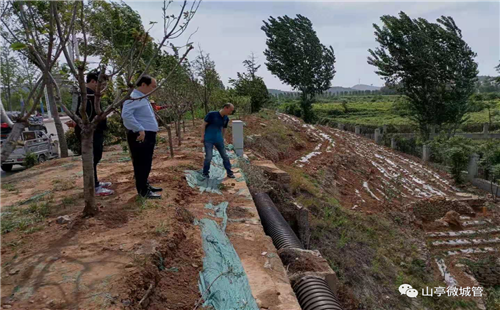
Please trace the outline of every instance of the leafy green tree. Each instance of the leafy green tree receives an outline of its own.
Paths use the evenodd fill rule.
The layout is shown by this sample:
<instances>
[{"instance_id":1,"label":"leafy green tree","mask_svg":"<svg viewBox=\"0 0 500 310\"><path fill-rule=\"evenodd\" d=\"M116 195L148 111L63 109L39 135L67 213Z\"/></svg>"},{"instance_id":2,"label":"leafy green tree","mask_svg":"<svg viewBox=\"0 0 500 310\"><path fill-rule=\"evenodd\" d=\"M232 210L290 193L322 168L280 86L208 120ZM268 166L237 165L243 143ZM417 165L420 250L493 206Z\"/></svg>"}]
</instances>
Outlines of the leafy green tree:
<instances>
[{"instance_id":1,"label":"leafy green tree","mask_svg":"<svg viewBox=\"0 0 500 310\"><path fill-rule=\"evenodd\" d=\"M260 65L257 65L255 57L253 53L248 57L250 58L242 62L247 69L247 73L237 73L238 79L230 79L230 83L234 86L236 93L240 96L250 96L251 113L256 113L265 105L270 101L270 96L268 90L262 77L255 76L255 74L260 67Z\"/></svg>"},{"instance_id":2,"label":"leafy green tree","mask_svg":"<svg viewBox=\"0 0 500 310\"><path fill-rule=\"evenodd\" d=\"M477 73L477 63L473 60L476 55L462 38L461 30L457 26L452 18L443 16L436 21L439 23L431 23L422 18L412 19L402 11L398 17L386 15L381 17L383 27L374 24L376 40L381 46L373 50L369 49L370 55L367 62L377 68L376 73L385 79L386 84L396 86L401 93L406 95L411 118L417 123L424 138L428 138L431 125L448 127L449 137L466 118L466 114L472 109L469 98L474 91Z\"/></svg>"},{"instance_id":3,"label":"leafy green tree","mask_svg":"<svg viewBox=\"0 0 500 310\"><path fill-rule=\"evenodd\" d=\"M180 146L182 142L181 126L184 116L193 107L195 96L191 79L188 69L189 64L186 60L181 66L177 66L177 64L180 60L176 49L174 48L175 54L171 55L164 53L157 57L157 62L160 66L157 68L160 77L166 76L170 74L170 77L163 87L155 93L155 99L157 99L157 104L168 107L160 112L161 116L174 120L176 132L178 139L178 145Z\"/></svg>"},{"instance_id":4,"label":"leafy green tree","mask_svg":"<svg viewBox=\"0 0 500 310\"><path fill-rule=\"evenodd\" d=\"M140 61L147 50L150 36L145 32L134 36L135 44L123 58L118 60L104 56L98 67L100 72L94 96L94 109L97 115L91 120L86 113L84 104L81 105L80 116L65 107L61 102L59 88L51 71L61 53L63 53L71 74L78 84L78 91L82 102L87 102L87 91L85 85L85 72L88 68L88 58L91 52L88 43L92 41L88 13L84 2L39 1L35 2L11 2L7 4L8 12L0 12L2 16L14 17L14 24L6 22L3 17L1 21L8 29L15 39L11 46L14 49L25 50L43 70L43 80L39 80L34 88L43 88L45 84L52 84L56 91L58 104L82 130L81 148L82 152L83 179L85 206L83 212L84 216L95 216L98 212L95 200L95 196L92 137L98 123L103 120L126 100L137 100L142 98L131 99L130 95L134 89L135 82L148 72L155 59L167 41L173 40L181 36L194 16L200 4L199 0L194 0L188 7L188 1L183 1L180 10L174 15L167 14L167 8L173 1L164 1L163 28L163 36L160 42L154 48L151 57L146 57L147 61L143 65ZM102 109L100 103L106 92L104 81L106 77L110 78L121 77L126 88L119 89L112 102L106 108ZM76 57L71 53L71 46L68 42L71 35L76 33L78 44L72 45L83 52L82 58ZM185 53L180 59L180 64L192 48L191 43L187 43ZM25 20L33 20L36 27L26 27ZM166 76L162 81L158 81L158 89L168 80L170 76ZM25 15L33 11L39 12L41 16ZM2 159L9 154L2 149ZM39 99L42 93L40 90L35 98ZM46 44L39 43L39 36ZM20 36L26 36L25 40L19 40ZM154 91L143 97L152 95ZM17 129L16 134L21 134ZM132 51L138 51L137 55ZM40 21L45 22L39 25Z\"/></svg>"},{"instance_id":5,"label":"leafy green tree","mask_svg":"<svg viewBox=\"0 0 500 310\"><path fill-rule=\"evenodd\" d=\"M19 63L17 59L13 56L7 42L4 41L0 49L0 69L1 83L3 90L2 95L4 96L3 101L8 106L10 111L13 111L12 102L12 94L15 83L16 76L19 76Z\"/></svg>"},{"instance_id":6,"label":"leafy green tree","mask_svg":"<svg viewBox=\"0 0 500 310\"><path fill-rule=\"evenodd\" d=\"M192 64L191 64L194 70L194 82L200 86L196 88L197 92L197 95L202 104L207 114L210 110L211 104L213 100L213 97L216 91L225 88L220 80L220 76L216 70L214 61L210 59L210 55L206 53L200 48L199 54L193 62Z\"/></svg>"},{"instance_id":7,"label":"leafy green tree","mask_svg":"<svg viewBox=\"0 0 500 310\"><path fill-rule=\"evenodd\" d=\"M313 117L312 104L316 95L320 94L328 89L335 74L334 66L335 62L334 52L332 47L327 47L321 44L315 32L309 19L301 15L297 15L296 19L287 16L275 18L271 16L268 21L264 21L264 26L261 28L265 33L267 37L266 43L268 48L264 51L267 61L266 66L270 72L277 76L280 80L289 85L295 90L301 91L301 105L304 120L308 122L312 121Z\"/></svg>"},{"instance_id":8,"label":"leafy green tree","mask_svg":"<svg viewBox=\"0 0 500 310\"><path fill-rule=\"evenodd\" d=\"M50 1L16 1L7 3L2 8L2 17L1 21L5 29L1 34L4 40L8 42L11 48L25 57L41 71L42 75L35 85L25 104L28 108L22 109L22 115L16 123L2 151L2 159L6 160L14 148L14 141L18 139L28 117L36 110L38 99L29 107L29 101L35 91L40 92L36 98L42 97L42 89L46 89L49 102L49 108L53 117L61 151L61 157L68 157L68 150L64 133L64 129L58 113L57 104L60 104L61 97L58 86L52 71L62 51L62 46L66 44L69 37L69 32L60 38L56 33L55 21L51 13ZM65 12L62 23L66 26L71 24L71 9L74 5L64 2L59 2L60 10Z\"/></svg>"},{"instance_id":9,"label":"leafy green tree","mask_svg":"<svg viewBox=\"0 0 500 310\"><path fill-rule=\"evenodd\" d=\"M495 67L496 71L500 74L500 64ZM500 77L499 75L496 79L496 83L499 84L500 84Z\"/></svg>"}]
</instances>

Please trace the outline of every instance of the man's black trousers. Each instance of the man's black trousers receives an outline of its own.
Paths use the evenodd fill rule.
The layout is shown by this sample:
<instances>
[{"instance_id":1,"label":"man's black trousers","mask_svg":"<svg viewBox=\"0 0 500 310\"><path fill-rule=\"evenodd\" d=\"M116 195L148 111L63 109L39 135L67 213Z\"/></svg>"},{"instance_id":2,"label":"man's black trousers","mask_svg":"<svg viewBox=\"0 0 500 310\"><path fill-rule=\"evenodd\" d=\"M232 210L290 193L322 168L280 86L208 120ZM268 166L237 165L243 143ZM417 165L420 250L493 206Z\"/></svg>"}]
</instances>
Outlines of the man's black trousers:
<instances>
[{"instance_id":1,"label":"man's black trousers","mask_svg":"<svg viewBox=\"0 0 500 310\"><path fill-rule=\"evenodd\" d=\"M136 140L139 134L129 130L127 134L127 139L130 149L133 165L137 191L139 195L145 196L148 191L148 179L151 169L154 150L156 142L156 132L146 131L144 141L140 142Z\"/></svg>"},{"instance_id":2,"label":"man's black trousers","mask_svg":"<svg viewBox=\"0 0 500 310\"><path fill-rule=\"evenodd\" d=\"M104 137L104 132L100 130L96 130L94 131L93 140L93 159L94 169L95 187L99 187L99 182L97 174L97 166L100 161L102 158L103 151ZM76 126L75 129L75 134L80 142L81 145L81 131L80 127Z\"/></svg>"}]
</instances>

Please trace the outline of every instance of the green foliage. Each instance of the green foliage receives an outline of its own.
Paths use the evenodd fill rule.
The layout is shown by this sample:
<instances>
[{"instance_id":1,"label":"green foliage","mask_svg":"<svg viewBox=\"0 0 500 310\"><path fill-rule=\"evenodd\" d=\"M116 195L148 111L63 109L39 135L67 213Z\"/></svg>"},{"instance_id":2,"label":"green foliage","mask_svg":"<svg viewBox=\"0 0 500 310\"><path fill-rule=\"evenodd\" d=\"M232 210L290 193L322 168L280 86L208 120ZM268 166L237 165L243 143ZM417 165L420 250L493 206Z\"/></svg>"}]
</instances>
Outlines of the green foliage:
<instances>
[{"instance_id":1,"label":"green foliage","mask_svg":"<svg viewBox=\"0 0 500 310\"><path fill-rule=\"evenodd\" d=\"M386 15L381 17L383 27L374 24L376 39L381 46L374 50L369 50L371 55L368 59L368 63L378 68L377 73L385 79L388 85L397 86L399 90L407 96L407 109L411 112L408 117L418 124L424 137L428 137L430 125L446 125L454 127L462 123L466 114L471 108L469 97L473 92L477 74L477 63L473 61L476 55L462 38L461 31L456 25L452 18L443 16L436 21L439 23L430 23L422 18L413 20L402 11L398 17Z\"/></svg>"},{"instance_id":2,"label":"green foliage","mask_svg":"<svg viewBox=\"0 0 500 310\"><path fill-rule=\"evenodd\" d=\"M120 113L116 112L113 115L107 118L107 129L105 132L105 136L104 145L111 145L120 143L126 141L127 131L123 124L123 122L121 118ZM68 146L69 148L69 141Z\"/></svg>"},{"instance_id":3,"label":"green foliage","mask_svg":"<svg viewBox=\"0 0 500 310\"><path fill-rule=\"evenodd\" d=\"M306 17L299 15L295 18L291 18L286 15L277 19L270 17L268 21L264 21L264 26L261 28L265 33L267 37L266 43L268 48L264 51L267 61L266 65L269 70L281 80L292 87L292 88L301 92L301 105L303 117L307 123L313 120L312 104L316 95L321 93L330 87L330 83L334 76L335 72L334 66L335 60L334 52L332 47L327 47L320 43L315 31L313 29L311 21Z\"/></svg>"},{"instance_id":4,"label":"green foliage","mask_svg":"<svg viewBox=\"0 0 500 310\"><path fill-rule=\"evenodd\" d=\"M27 45L21 42L15 42L10 45L10 48L15 51L27 48Z\"/></svg>"},{"instance_id":5,"label":"green foliage","mask_svg":"<svg viewBox=\"0 0 500 310\"><path fill-rule=\"evenodd\" d=\"M366 96L339 96L317 100L321 102L313 105L313 109L315 114L319 119L323 119L326 124L328 120L334 123L340 123L353 125L359 125L364 127L375 128L387 125L394 127L394 132L412 132L418 129L418 124L413 121L409 118L410 112L405 105L406 97L401 96L383 95L374 95ZM489 123L489 112L487 108L476 112L470 112L466 114L467 119L463 124L458 127L457 131L471 132L482 132L483 123ZM490 131L497 130L500 126L500 114L496 114L500 109L500 100L497 100L495 109L491 109L491 120ZM287 104L297 102L297 100L289 99L280 99L282 103L278 107L282 112ZM346 101L348 105L348 112L346 113L342 105L342 101Z\"/></svg>"},{"instance_id":6,"label":"green foliage","mask_svg":"<svg viewBox=\"0 0 500 310\"><path fill-rule=\"evenodd\" d=\"M493 287L489 287L485 289L486 296L486 309L499 309L500 307L500 286L497 286Z\"/></svg>"},{"instance_id":7,"label":"green foliage","mask_svg":"<svg viewBox=\"0 0 500 310\"><path fill-rule=\"evenodd\" d=\"M28 153L27 153L24 159L24 163L23 164L26 168L30 168L38 164L38 158L36 154L31 152L30 152Z\"/></svg>"},{"instance_id":8,"label":"green foliage","mask_svg":"<svg viewBox=\"0 0 500 310\"><path fill-rule=\"evenodd\" d=\"M75 155L80 155L81 153L81 143L79 139L77 137L74 128L69 128L67 132L65 134L66 141L68 146L68 149L72 151Z\"/></svg>"},{"instance_id":9,"label":"green foliage","mask_svg":"<svg viewBox=\"0 0 500 310\"><path fill-rule=\"evenodd\" d=\"M500 164L497 164L493 166L491 170L491 177L490 177L492 181L497 183L498 185L500 182Z\"/></svg>"},{"instance_id":10,"label":"green foliage","mask_svg":"<svg viewBox=\"0 0 500 310\"><path fill-rule=\"evenodd\" d=\"M484 178L493 181L497 180L500 176L494 172L496 166L500 164L500 144L496 141L492 140L482 144L479 149L479 153L481 157L479 164L482 169L483 169L484 173Z\"/></svg>"},{"instance_id":11,"label":"green foliage","mask_svg":"<svg viewBox=\"0 0 500 310\"><path fill-rule=\"evenodd\" d=\"M32 233L40 229L33 226L35 224L43 221L51 213L50 209L51 205L48 201L41 202L35 202L31 204L26 208L22 208L16 205L6 207L6 212L2 216L1 234L10 232L15 230L19 230L26 233Z\"/></svg>"},{"instance_id":12,"label":"green foliage","mask_svg":"<svg viewBox=\"0 0 500 310\"><path fill-rule=\"evenodd\" d=\"M387 135L387 141L383 141L386 146L390 146L391 140L390 138L392 137L395 139L396 145L396 150L397 150L404 153L409 154L420 157L421 156L422 148L422 143L420 139L416 137L408 138L400 136L396 134L391 136ZM384 136L384 140L386 138L385 134Z\"/></svg>"},{"instance_id":13,"label":"green foliage","mask_svg":"<svg viewBox=\"0 0 500 310\"><path fill-rule=\"evenodd\" d=\"M474 151L472 140L458 136L448 139L444 135L440 135L433 140L430 144L432 157L433 161L444 164L451 167L451 172L452 176L457 183L462 182L461 173L467 166L470 156Z\"/></svg>"},{"instance_id":14,"label":"green foliage","mask_svg":"<svg viewBox=\"0 0 500 310\"><path fill-rule=\"evenodd\" d=\"M471 152L464 148L458 147L453 147L448 149L446 153L447 160L450 165L451 163L451 173L456 183L461 183L461 173L467 166L469 158Z\"/></svg>"},{"instance_id":15,"label":"green foliage","mask_svg":"<svg viewBox=\"0 0 500 310\"><path fill-rule=\"evenodd\" d=\"M224 89L222 82L218 73L216 70L214 61L210 59L210 55L205 53L200 49L200 53L192 63L192 72L191 77L193 81L197 86L195 89L197 97L202 104L205 110L206 115L210 110L211 105L213 102L213 97L217 90Z\"/></svg>"},{"instance_id":16,"label":"green foliage","mask_svg":"<svg viewBox=\"0 0 500 310\"><path fill-rule=\"evenodd\" d=\"M347 101L345 100L343 100L341 104L342 104L343 111L344 113L348 113L349 111L347 104Z\"/></svg>"},{"instance_id":17,"label":"green foliage","mask_svg":"<svg viewBox=\"0 0 500 310\"><path fill-rule=\"evenodd\" d=\"M1 187L3 190L10 191L16 191L16 189L14 185L9 183L3 182L2 181Z\"/></svg>"},{"instance_id":18,"label":"green foliage","mask_svg":"<svg viewBox=\"0 0 500 310\"><path fill-rule=\"evenodd\" d=\"M128 143L126 142L122 142L121 144L123 153L128 153Z\"/></svg>"},{"instance_id":19,"label":"green foliage","mask_svg":"<svg viewBox=\"0 0 500 310\"><path fill-rule=\"evenodd\" d=\"M133 50L138 58L139 51L142 49L141 45L144 45L144 50L140 60L144 60L152 56L153 50L153 43L150 37L146 33L142 24L140 15L124 2L91 1L85 7L88 24L93 25L87 29L90 33L88 52L91 55L99 55L105 63L108 62L116 64Z\"/></svg>"},{"instance_id":20,"label":"green foliage","mask_svg":"<svg viewBox=\"0 0 500 310\"><path fill-rule=\"evenodd\" d=\"M297 117L301 117L302 115L301 107L295 102L291 102L293 103L284 103L279 106L279 110L287 114L293 115Z\"/></svg>"},{"instance_id":21,"label":"green foliage","mask_svg":"<svg viewBox=\"0 0 500 310\"><path fill-rule=\"evenodd\" d=\"M269 93L262 77L255 76L256 71L260 68L260 65L257 66L254 55L252 53L251 57L243 62L247 69L247 73L237 73L238 79L230 79L230 83L234 86L236 93L241 96L250 96L251 113L256 113L263 107L267 105L270 99Z\"/></svg>"},{"instance_id":22,"label":"green foliage","mask_svg":"<svg viewBox=\"0 0 500 310\"><path fill-rule=\"evenodd\" d=\"M160 144L161 143L165 143L166 141L166 139L165 138L160 136L161 135L156 135L156 145Z\"/></svg>"}]
</instances>

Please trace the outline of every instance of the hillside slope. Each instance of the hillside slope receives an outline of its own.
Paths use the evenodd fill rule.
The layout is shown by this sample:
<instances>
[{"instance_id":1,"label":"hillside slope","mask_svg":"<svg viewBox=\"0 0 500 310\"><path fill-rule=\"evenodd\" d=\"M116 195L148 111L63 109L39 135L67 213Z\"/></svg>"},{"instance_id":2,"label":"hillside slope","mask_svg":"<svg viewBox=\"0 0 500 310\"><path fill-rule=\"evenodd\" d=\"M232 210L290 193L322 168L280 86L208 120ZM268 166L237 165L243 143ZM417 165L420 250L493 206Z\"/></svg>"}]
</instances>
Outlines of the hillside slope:
<instances>
[{"instance_id":1,"label":"hillside slope","mask_svg":"<svg viewBox=\"0 0 500 310\"><path fill-rule=\"evenodd\" d=\"M487 203L490 211L487 215L493 224L499 225L498 206L478 198L477 194L484 194L466 187L458 188L448 175L423 163L417 158L377 145L372 141L349 132L323 126L304 124L299 118L270 111L265 111L245 118L245 149L251 151L250 158L271 160L291 177L290 187L271 180L264 180L255 172L248 172L251 190L268 192L288 222L297 231L297 223L294 205L298 204L308 208L311 212L309 248L319 250L335 271L341 282L340 297L346 309L477 309L482 300L447 296L411 299L397 291L400 284L409 283L419 291L428 287L447 286L436 264L435 255L441 254L430 246L435 240L426 240L426 225L443 216L450 209L466 214L475 212L460 201L466 199ZM487 257L474 255L474 259ZM492 258L499 254L495 251Z\"/></svg>"}]
</instances>

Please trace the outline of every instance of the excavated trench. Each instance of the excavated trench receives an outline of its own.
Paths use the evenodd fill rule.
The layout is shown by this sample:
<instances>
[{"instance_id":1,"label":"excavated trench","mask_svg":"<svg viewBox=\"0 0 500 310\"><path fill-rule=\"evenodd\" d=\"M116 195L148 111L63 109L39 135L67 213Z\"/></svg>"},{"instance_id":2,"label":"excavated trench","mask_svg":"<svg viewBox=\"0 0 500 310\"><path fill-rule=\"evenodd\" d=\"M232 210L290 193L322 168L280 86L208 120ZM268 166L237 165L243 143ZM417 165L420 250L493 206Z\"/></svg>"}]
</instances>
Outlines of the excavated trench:
<instances>
[{"instance_id":1,"label":"excavated trench","mask_svg":"<svg viewBox=\"0 0 500 310\"><path fill-rule=\"evenodd\" d=\"M339 310L343 309L336 295L332 290L325 277L324 267L319 264L315 268L315 264L309 264L315 269L308 272L295 274L289 274L295 294L303 310ZM289 251L296 251L298 255L301 255L304 247L299 239L276 207L267 193L256 193L253 196L264 230L272 239L275 246L283 261L284 265L288 265L285 257L289 255ZM318 252L314 256L309 255L310 259L323 260ZM333 270L328 276L334 275ZM304 255L311 254L305 251Z\"/></svg>"}]
</instances>

